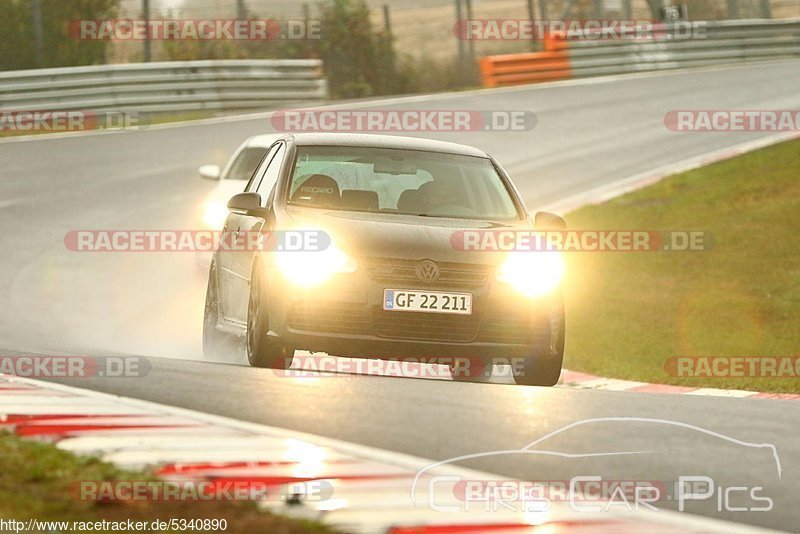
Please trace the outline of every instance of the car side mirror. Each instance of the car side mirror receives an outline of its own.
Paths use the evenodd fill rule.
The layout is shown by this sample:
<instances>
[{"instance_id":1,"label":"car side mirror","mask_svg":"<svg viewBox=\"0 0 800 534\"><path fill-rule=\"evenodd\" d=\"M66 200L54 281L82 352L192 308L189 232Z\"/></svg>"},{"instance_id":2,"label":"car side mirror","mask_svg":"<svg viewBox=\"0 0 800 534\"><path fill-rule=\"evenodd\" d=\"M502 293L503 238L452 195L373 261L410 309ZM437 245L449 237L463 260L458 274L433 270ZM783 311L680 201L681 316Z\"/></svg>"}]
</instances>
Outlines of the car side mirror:
<instances>
[{"instance_id":1,"label":"car side mirror","mask_svg":"<svg viewBox=\"0 0 800 534\"><path fill-rule=\"evenodd\" d=\"M216 165L209 165L202 165L198 170L199 173L202 178L212 180L220 180L221 171L220 167Z\"/></svg>"},{"instance_id":2,"label":"car side mirror","mask_svg":"<svg viewBox=\"0 0 800 534\"><path fill-rule=\"evenodd\" d=\"M265 209L261 205L261 194L254 192L244 192L235 195L229 199L227 206L229 209L241 212L246 212L261 211Z\"/></svg>"},{"instance_id":3,"label":"car side mirror","mask_svg":"<svg viewBox=\"0 0 800 534\"><path fill-rule=\"evenodd\" d=\"M534 223L536 229L566 229L567 225L564 218L556 214L548 212L540 211L535 214Z\"/></svg>"}]
</instances>

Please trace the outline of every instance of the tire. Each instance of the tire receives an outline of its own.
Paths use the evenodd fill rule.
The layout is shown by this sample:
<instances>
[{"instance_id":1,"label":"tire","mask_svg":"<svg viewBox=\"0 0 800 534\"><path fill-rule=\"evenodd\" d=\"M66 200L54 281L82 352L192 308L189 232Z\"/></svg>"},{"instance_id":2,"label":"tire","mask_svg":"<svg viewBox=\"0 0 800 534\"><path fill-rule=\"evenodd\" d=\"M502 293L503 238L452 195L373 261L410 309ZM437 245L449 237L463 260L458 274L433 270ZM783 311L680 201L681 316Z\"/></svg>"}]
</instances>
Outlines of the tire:
<instances>
[{"instance_id":1,"label":"tire","mask_svg":"<svg viewBox=\"0 0 800 534\"><path fill-rule=\"evenodd\" d=\"M492 375L493 366L483 358L477 357L471 357L467 358L457 358L448 364L453 381L464 382L477 382L484 383L489 381Z\"/></svg>"},{"instance_id":2,"label":"tire","mask_svg":"<svg viewBox=\"0 0 800 534\"><path fill-rule=\"evenodd\" d=\"M203 322L203 354L205 360L219 360L228 361L233 360L234 355L239 354L239 345L237 336L220 330L218 288L216 266L213 262L209 270Z\"/></svg>"},{"instance_id":3,"label":"tire","mask_svg":"<svg viewBox=\"0 0 800 534\"><path fill-rule=\"evenodd\" d=\"M255 265L251 275L247 320L246 347L247 360L252 367L278 369L288 369L292 362L294 349L273 340L267 334L269 330L269 317L268 298L262 270Z\"/></svg>"},{"instance_id":4,"label":"tire","mask_svg":"<svg viewBox=\"0 0 800 534\"><path fill-rule=\"evenodd\" d=\"M553 343L552 336L553 328L550 329L551 335L546 345L531 355L525 358L521 366L513 366L514 381L519 385L552 387L557 384L562 370L565 342L565 318L563 309L558 317L559 323L556 327L557 340Z\"/></svg>"}]
</instances>

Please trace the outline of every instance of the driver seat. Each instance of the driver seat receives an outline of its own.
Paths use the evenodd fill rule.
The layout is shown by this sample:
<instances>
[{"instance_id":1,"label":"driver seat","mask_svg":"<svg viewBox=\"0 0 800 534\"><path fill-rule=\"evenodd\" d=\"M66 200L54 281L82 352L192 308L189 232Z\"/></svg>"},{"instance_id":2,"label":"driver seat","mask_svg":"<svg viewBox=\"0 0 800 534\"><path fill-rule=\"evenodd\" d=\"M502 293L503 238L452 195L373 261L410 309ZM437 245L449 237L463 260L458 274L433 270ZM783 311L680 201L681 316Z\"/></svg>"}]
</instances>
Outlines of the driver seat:
<instances>
[{"instance_id":1,"label":"driver seat","mask_svg":"<svg viewBox=\"0 0 800 534\"><path fill-rule=\"evenodd\" d=\"M338 184L332 177L321 174L314 174L304 181L293 194L291 198L291 203L305 204L320 207L338 207L341 203L341 193Z\"/></svg>"}]
</instances>

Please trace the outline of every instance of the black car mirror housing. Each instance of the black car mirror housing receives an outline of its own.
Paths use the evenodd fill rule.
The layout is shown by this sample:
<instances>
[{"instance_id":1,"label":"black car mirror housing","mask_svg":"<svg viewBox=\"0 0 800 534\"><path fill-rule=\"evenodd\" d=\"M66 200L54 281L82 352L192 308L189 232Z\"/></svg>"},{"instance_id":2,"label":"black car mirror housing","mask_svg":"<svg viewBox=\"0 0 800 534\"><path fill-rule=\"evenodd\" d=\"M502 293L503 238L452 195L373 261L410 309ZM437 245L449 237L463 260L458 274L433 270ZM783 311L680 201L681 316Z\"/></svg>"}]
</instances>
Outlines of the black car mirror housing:
<instances>
[{"instance_id":1,"label":"black car mirror housing","mask_svg":"<svg viewBox=\"0 0 800 534\"><path fill-rule=\"evenodd\" d=\"M567 229L567 224L564 218L551 212L540 211L535 214L534 223L536 229Z\"/></svg>"},{"instance_id":2,"label":"black car mirror housing","mask_svg":"<svg viewBox=\"0 0 800 534\"><path fill-rule=\"evenodd\" d=\"M235 195L228 200L227 207L231 210L242 212L251 212L262 211L266 209L261 204L262 199L260 194L255 192L244 192Z\"/></svg>"}]
</instances>

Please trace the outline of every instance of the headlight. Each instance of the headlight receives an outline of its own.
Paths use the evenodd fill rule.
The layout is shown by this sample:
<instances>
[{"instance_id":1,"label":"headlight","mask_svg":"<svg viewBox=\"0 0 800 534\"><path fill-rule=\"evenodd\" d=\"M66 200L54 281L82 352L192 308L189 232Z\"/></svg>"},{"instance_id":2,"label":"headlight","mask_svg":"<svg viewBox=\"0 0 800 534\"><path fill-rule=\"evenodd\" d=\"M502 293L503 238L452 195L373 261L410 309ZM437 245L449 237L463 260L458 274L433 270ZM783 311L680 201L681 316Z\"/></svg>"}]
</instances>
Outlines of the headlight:
<instances>
[{"instance_id":1,"label":"headlight","mask_svg":"<svg viewBox=\"0 0 800 534\"><path fill-rule=\"evenodd\" d=\"M342 250L332 244L322 251L290 252L275 252L275 258L276 264L283 275L294 285L302 287L314 287L323 284L336 274L351 273L356 270L355 261Z\"/></svg>"},{"instance_id":2,"label":"headlight","mask_svg":"<svg viewBox=\"0 0 800 534\"><path fill-rule=\"evenodd\" d=\"M533 297L542 296L554 290L559 284L563 278L565 270L564 260L560 252L521 252L511 253L501 265L497 271L497 280L511 286L517 291L526 296Z\"/></svg>"},{"instance_id":3,"label":"headlight","mask_svg":"<svg viewBox=\"0 0 800 534\"><path fill-rule=\"evenodd\" d=\"M215 201L211 201L206 204L203 216L204 223L211 229L222 229L229 213L226 203Z\"/></svg>"}]
</instances>

